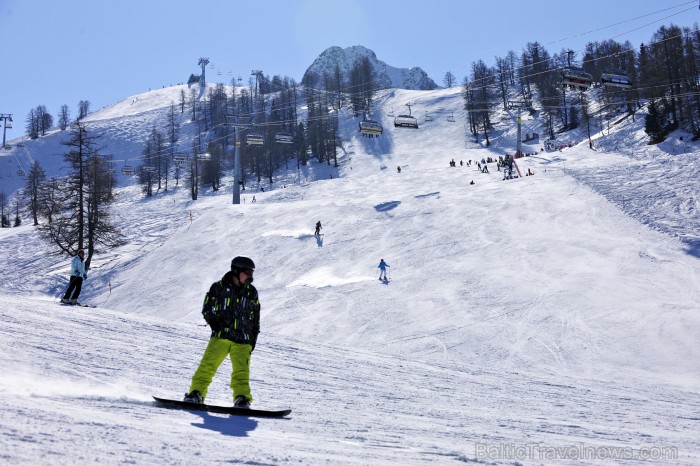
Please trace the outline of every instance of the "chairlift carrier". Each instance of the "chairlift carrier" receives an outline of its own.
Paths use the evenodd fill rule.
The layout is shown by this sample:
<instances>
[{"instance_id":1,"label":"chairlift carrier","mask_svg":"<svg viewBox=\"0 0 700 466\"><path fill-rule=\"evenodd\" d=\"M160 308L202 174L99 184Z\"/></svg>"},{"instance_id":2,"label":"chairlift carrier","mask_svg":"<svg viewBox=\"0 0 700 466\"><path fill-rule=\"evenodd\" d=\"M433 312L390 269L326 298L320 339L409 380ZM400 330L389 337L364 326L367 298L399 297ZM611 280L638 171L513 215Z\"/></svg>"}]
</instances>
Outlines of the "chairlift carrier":
<instances>
[{"instance_id":1,"label":"chairlift carrier","mask_svg":"<svg viewBox=\"0 0 700 466\"><path fill-rule=\"evenodd\" d=\"M563 70L562 75L562 82L563 86L584 91L590 87L593 81L593 78L591 74L586 72L579 68L570 67Z\"/></svg>"},{"instance_id":2,"label":"chairlift carrier","mask_svg":"<svg viewBox=\"0 0 700 466\"><path fill-rule=\"evenodd\" d=\"M360 131L362 134L371 135L380 135L383 133L383 129L382 125L378 122L374 120L364 120L359 123Z\"/></svg>"},{"instance_id":3,"label":"chairlift carrier","mask_svg":"<svg viewBox=\"0 0 700 466\"><path fill-rule=\"evenodd\" d=\"M264 138L261 134L257 133L251 133L247 135L246 140L246 145L253 146L260 146L264 145Z\"/></svg>"},{"instance_id":4,"label":"chairlift carrier","mask_svg":"<svg viewBox=\"0 0 700 466\"><path fill-rule=\"evenodd\" d=\"M396 116L394 120L394 127L403 127L418 128L418 123L416 118L411 115L402 114Z\"/></svg>"},{"instance_id":5,"label":"chairlift carrier","mask_svg":"<svg viewBox=\"0 0 700 466\"><path fill-rule=\"evenodd\" d=\"M607 71L604 71L601 76L601 84L607 87L628 88L632 87L632 82L629 76L625 73L621 71L617 70L611 70Z\"/></svg>"},{"instance_id":6,"label":"chairlift carrier","mask_svg":"<svg viewBox=\"0 0 700 466\"><path fill-rule=\"evenodd\" d=\"M293 144L294 140L293 136L290 132L286 132L282 131L283 132L278 132L275 137L275 141L276 143L285 144Z\"/></svg>"}]
</instances>

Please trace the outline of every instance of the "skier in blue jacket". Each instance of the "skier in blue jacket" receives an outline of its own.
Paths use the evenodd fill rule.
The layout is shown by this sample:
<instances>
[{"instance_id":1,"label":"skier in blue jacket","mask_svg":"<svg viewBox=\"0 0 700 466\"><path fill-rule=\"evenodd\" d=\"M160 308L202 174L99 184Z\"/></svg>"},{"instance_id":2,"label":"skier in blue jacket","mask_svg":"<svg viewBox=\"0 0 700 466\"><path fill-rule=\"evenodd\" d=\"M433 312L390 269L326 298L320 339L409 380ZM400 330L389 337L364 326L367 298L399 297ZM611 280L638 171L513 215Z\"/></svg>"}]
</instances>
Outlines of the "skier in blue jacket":
<instances>
[{"instance_id":1,"label":"skier in blue jacket","mask_svg":"<svg viewBox=\"0 0 700 466\"><path fill-rule=\"evenodd\" d=\"M385 259L381 259L379 264L378 267L380 270L379 280L387 280L386 269L387 267L391 267L383 260Z\"/></svg>"},{"instance_id":2,"label":"skier in blue jacket","mask_svg":"<svg viewBox=\"0 0 700 466\"><path fill-rule=\"evenodd\" d=\"M80 294L83 280L87 280L87 275L84 262L84 249L79 249L76 256L72 259L71 268L71 273L69 286L60 302L64 304L78 304L78 298Z\"/></svg>"}]
</instances>

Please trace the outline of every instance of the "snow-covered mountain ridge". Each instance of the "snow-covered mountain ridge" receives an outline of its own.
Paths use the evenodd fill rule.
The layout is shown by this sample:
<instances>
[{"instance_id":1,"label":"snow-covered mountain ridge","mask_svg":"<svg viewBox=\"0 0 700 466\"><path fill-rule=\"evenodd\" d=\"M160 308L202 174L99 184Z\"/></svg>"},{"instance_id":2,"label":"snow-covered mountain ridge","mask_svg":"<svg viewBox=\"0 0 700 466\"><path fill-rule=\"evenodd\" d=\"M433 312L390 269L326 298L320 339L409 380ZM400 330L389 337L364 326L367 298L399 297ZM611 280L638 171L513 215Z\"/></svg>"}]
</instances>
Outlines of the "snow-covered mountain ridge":
<instances>
[{"instance_id":1,"label":"snow-covered mountain ridge","mask_svg":"<svg viewBox=\"0 0 700 466\"><path fill-rule=\"evenodd\" d=\"M312 73L319 77L326 75L333 76L337 65L345 77L349 76L353 65L358 58L367 57L372 65L374 73L374 82L377 87L382 89L395 88L414 90L431 90L438 87L435 83L420 67L404 68L393 67L378 59L374 51L359 45L345 48L335 46L328 48L319 55L305 72L304 77Z\"/></svg>"}]
</instances>

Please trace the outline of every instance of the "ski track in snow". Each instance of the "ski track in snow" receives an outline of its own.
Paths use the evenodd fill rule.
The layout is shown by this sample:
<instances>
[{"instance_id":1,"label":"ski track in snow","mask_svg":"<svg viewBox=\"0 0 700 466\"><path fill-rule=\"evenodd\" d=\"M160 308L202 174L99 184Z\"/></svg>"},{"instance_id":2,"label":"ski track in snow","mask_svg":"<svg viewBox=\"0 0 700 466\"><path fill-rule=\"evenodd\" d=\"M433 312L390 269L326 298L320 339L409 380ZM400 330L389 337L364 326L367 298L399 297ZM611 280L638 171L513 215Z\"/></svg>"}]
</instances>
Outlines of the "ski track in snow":
<instances>
[{"instance_id":1,"label":"ski track in snow","mask_svg":"<svg viewBox=\"0 0 700 466\"><path fill-rule=\"evenodd\" d=\"M506 181L492 163L488 175L460 163L511 152L515 128L499 120L488 148L464 135L463 123L448 123L446 115L465 121L458 89L426 92L395 90L382 97L387 109L408 100L420 102L420 130L396 129L383 111L375 115L386 130L380 139L360 138L351 112L340 112L342 147L338 168L317 163L281 174L270 190L249 182L240 206L231 205L230 176L217 194L202 186L198 201L190 201L188 187L170 180L168 190L146 200L137 186L121 187L112 211L128 243L95 256L80 301L99 305L96 309L58 306L58 298L67 284L68 258L55 256L30 225L0 230L0 255L9 262L0 271L0 386L9 400L0 416L0 461L9 464L371 464L611 464L611 457L547 456L548 448L570 448L568 455L608 447L616 454L670 448L678 457L628 462L654 464L700 464L700 347L700 273L697 158L687 139L638 150L643 118L618 124L611 136L596 136L596 152L586 144L517 160L524 173L531 167L536 176ZM293 408L288 419L234 418L216 414L169 410L155 406L151 396L182 397L210 335L199 313L204 292L225 273L234 255L249 255L257 262L255 280L262 302L262 334L251 361L254 408ZM177 86L129 98L89 116L122 163L136 163L149 130L163 118L180 91ZM210 388L209 403L230 403L229 367L225 361ZM47 138L28 142L24 155L62 166ZM380 257L390 265L388 283L377 281ZM324 224L321 237L312 235L317 220ZM423 110L436 118L425 123Z\"/></svg>"}]
</instances>

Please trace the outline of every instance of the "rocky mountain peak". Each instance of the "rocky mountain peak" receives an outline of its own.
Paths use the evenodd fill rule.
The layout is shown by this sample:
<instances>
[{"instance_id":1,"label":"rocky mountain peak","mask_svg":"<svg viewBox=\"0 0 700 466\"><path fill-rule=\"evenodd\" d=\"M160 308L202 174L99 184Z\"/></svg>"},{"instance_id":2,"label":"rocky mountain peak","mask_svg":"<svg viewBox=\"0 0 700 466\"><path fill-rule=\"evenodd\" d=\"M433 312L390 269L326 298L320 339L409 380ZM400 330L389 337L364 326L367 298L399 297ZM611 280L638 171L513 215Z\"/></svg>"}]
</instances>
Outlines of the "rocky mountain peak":
<instances>
[{"instance_id":1,"label":"rocky mountain peak","mask_svg":"<svg viewBox=\"0 0 700 466\"><path fill-rule=\"evenodd\" d=\"M416 90L431 90L439 87L420 67L406 68L399 68L389 65L378 59L374 51L360 45L343 48L336 46L326 48L305 72L303 82L307 82L309 77L314 74L320 78L326 74L333 76L337 65L341 71L345 80L349 77L353 65L358 58L367 57L373 66L375 83L381 88L398 88ZM322 79L316 80L317 86L322 86Z\"/></svg>"}]
</instances>

